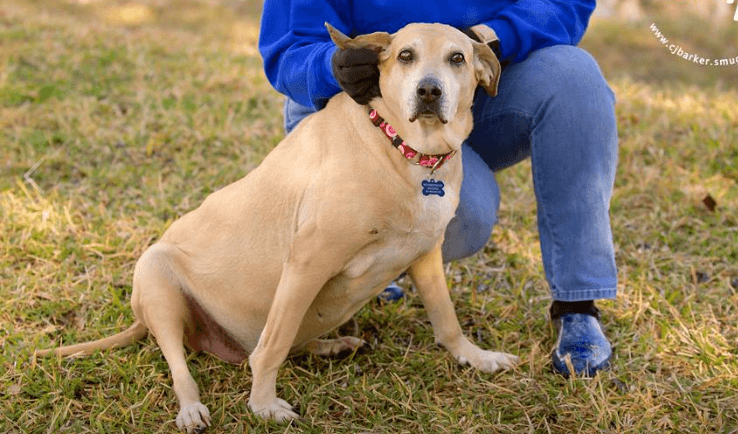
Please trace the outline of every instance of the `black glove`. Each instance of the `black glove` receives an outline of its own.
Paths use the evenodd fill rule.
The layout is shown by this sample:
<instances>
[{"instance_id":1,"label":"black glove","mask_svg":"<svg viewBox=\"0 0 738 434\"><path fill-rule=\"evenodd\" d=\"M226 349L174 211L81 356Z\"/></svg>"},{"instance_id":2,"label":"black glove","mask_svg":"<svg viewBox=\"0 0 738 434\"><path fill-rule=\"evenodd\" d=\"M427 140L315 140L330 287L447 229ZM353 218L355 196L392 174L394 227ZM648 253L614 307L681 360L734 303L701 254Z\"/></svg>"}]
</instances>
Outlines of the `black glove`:
<instances>
[{"instance_id":1,"label":"black glove","mask_svg":"<svg viewBox=\"0 0 738 434\"><path fill-rule=\"evenodd\" d=\"M332 59L332 65L333 73L341 88L353 99L360 104L365 105L374 98L381 96L379 85L378 53L368 48L348 48L346 49L338 49L335 53Z\"/></svg>"},{"instance_id":2,"label":"black glove","mask_svg":"<svg viewBox=\"0 0 738 434\"><path fill-rule=\"evenodd\" d=\"M494 30L485 25L478 25L462 30L462 31L472 39L478 42L482 42L488 45L492 49L496 56L500 59L500 42Z\"/></svg>"}]
</instances>

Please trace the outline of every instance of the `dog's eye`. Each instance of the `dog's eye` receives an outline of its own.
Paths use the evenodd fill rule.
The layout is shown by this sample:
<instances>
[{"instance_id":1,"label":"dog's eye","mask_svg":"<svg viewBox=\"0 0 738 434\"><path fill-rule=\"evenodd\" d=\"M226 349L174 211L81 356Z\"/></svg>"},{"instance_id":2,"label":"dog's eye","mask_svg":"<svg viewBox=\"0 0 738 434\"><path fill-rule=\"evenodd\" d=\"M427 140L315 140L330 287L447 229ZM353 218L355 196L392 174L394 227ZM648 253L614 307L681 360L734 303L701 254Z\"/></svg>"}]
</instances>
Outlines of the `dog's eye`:
<instances>
[{"instance_id":1,"label":"dog's eye","mask_svg":"<svg viewBox=\"0 0 738 434\"><path fill-rule=\"evenodd\" d=\"M458 52L453 54L450 58L451 63L456 65L460 65L464 63L465 59L463 54Z\"/></svg>"},{"instance_id":2,"label":"dog's eye","mask_svg":"<svg viewBox=\"0 0 738 434\"><path fill-rule=\"evenodd\" d=\"M405 62L409 62L413 60L413 53L409 50L404 50L399 53L398 58L400 61Z\"/></svg>"}]
</instances>

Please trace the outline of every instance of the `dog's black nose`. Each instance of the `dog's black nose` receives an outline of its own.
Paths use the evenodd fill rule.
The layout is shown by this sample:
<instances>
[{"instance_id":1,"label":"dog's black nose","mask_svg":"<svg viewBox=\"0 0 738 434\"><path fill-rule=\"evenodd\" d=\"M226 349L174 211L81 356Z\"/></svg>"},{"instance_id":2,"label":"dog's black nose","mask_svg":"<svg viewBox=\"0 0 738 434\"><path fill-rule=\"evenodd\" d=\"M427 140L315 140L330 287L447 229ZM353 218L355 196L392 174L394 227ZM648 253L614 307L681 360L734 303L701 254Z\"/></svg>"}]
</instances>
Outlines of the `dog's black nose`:
<instances>
[{"instance_id":1,"label":"dog's black nose","mask_svg":"<svg viewBox=\"0 0 738 434\"><path fill-rule=\"evenodd\" d=\"M426 103L430 103L434 102L439 99L442 95L442 91L438 83L434 80L422 80L418 86L417 90L417 94L420 99Z\"/></svg>"}]
</instances>

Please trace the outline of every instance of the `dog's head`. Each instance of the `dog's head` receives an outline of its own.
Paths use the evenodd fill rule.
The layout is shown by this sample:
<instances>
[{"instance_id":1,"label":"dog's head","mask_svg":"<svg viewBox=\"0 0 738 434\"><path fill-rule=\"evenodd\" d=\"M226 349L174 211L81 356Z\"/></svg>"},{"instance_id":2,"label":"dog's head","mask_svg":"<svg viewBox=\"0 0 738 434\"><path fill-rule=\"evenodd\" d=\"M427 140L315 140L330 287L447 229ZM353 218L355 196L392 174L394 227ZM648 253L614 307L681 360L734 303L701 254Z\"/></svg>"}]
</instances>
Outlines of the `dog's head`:
<instances>
[{"instance_id":1,"label":"dog's head","mask_svg":"<svg viewBox=\"0 0 738 434\"><path fill-rule=\"evenodd\" d=\"M326 24L332 39L339 48L369 48L379 53L380 87L382 98L391 107L398 107L401 112L397 114L409 123L418 122L425 124L445 124L459 116L468 116L476 87L480 84L491 97L496 95L501 70L499 62L491 49L486 45L473 40L457 29L446 24L409 24L394 34L379 32L350 38Z\"/></svg>"}]
</instances>

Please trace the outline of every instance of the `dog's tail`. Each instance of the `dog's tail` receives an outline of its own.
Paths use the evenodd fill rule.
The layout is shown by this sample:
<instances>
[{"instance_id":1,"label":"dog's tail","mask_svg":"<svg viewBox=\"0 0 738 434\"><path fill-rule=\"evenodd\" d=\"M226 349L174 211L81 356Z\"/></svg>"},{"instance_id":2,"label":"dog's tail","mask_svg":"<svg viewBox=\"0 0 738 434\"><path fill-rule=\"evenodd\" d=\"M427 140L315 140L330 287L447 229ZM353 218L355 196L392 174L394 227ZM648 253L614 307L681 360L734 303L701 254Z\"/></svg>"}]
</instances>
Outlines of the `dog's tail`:
<instances>
[{"instance_id":1,"label":"dog's tail","mask_svg":"<svg viewBox=\"0 0 738 434\"><path fill-rule=\"evenodd\" d=\"M97 350L109 349L115 347L122 347L127 346L145 337L147 333L147 327L141 321L137 320L129 328L112 336L89 342L61 347L53 349L37 350L34 352L35 356L44 357L52 354L58 356L81 355L87 355Z\"/></svg>"}]
</instances>

